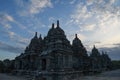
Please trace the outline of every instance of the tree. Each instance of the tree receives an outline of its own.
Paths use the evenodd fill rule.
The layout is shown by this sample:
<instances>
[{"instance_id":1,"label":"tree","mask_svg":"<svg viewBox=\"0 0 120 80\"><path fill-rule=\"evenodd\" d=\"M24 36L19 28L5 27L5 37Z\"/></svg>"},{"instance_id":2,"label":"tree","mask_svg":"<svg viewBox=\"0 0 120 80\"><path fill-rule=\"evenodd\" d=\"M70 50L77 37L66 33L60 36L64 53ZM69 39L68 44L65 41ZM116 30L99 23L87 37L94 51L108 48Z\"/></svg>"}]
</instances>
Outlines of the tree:
<instances>
[{"instance_id":1,"label":"tree","mask_svg":"<svg viewBox=\"0 0 120 80\"><path fill-rule=\"evenodd\" d=\"M2 61L0 59L0 73L3 73L4 71L4 65Z\"/></svg>"}]
</instances>

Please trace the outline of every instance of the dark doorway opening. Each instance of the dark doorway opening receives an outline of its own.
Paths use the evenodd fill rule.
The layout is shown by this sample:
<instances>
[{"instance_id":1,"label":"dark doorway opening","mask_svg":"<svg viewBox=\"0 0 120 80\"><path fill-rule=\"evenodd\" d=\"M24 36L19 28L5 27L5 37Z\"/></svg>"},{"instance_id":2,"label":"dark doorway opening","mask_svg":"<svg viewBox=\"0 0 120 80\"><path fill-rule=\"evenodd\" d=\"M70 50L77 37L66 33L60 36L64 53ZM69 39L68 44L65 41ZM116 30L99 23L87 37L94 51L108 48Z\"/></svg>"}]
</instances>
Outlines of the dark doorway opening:
<instances>
[{"instance_id":1,"label":"dark doorway opening","mask_svg":"<svg viewBox=\"0 0 120 80\"><path fill-rule=\"evenodd\" d=\"M43 77L42 80L47 80L47 79Z\"/></svg>"},{"instance_id":2,"label":"dark doorway opening","mask_svg":"<svg viewBox=\"0 0 120 80\"><path fill-rule=\"evenodd\" d=\"M42 59L42 70L46 70L46 59Z\"/></svg>"}]
</instances>

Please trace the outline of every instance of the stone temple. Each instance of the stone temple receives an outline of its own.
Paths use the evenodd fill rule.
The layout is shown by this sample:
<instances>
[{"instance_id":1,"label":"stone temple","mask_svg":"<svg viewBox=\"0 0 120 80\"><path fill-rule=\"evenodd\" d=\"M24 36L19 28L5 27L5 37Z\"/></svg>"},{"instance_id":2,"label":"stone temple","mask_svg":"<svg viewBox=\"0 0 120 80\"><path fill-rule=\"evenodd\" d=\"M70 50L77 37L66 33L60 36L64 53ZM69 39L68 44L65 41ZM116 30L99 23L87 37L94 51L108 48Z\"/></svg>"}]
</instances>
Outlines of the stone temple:
<instances>
[{"instance_id":1,"label":"stone temple","mask_svg":"<svg viewBox=\"0 0 120 80\"><path fill-rule=\"evenodd\" d=\"M51 29L49 29L47 36L42 39L41 34L38 38L36 31L35 35L31 40L30 44L26 47L25 51L15 58L15 70L17 73L26 74L37 76L40 80L68 80L68 79L72 80L73 78L92 71L100 71L109 69L110 67L111 60L110 59L106 53L102 52L102 54L100 54L100 53L96 47L94 46L90 55L91 56L88 56L86 48L83 45L81 41L77 36L77 34L75 34L75 38L73 40L71 45L70 42L66 37L65 32L61 28L59 24L59 21L57 21L57 26L54 26L54 22L52 25Z\"/></svg>"}]
</instances>

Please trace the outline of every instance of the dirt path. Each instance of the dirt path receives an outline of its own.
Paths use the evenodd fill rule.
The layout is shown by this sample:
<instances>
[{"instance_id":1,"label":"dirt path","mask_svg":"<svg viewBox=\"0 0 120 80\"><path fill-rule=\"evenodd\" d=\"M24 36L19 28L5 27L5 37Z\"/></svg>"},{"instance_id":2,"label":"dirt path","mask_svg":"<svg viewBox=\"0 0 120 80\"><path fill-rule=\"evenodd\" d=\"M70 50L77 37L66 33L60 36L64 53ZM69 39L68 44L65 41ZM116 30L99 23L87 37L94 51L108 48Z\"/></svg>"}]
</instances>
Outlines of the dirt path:
<instances>
[{"instance_id":1,"label":"dirt path","mask_svg":"<svg viewBox=\"0 0 120 80\"><path fill-rule=\"evenodd\" d=\"M101 76L114 77L120 77L120 68L119 70L109 71L102 73Z\"/></svg>"},{"instance_id":2,"label":"dirt path","mask_svg":"<svg viewBox=\"0 0 120 80\"><path fill-rule=\"evenodd\" d=\"M80 77L80 79L78 80L120 80L120 70L116 70L112 71L108 71L100 74L101 75L88 76Z\"/></svg>"},{"instance_id":3,"label":"dirt path","mask_svg":"<svg viewBox=\"0 0 120 80\"><path fill-rule=\"evenodd\" d=\"M73 79L76 80L120 80L120 70L116 70L112 71L108 71L103 73L99 75L89 76L85 76L81 77L78 79ZM8 75L6 74L1 74L0 72L0 80L28 80L26 79L25 79L21 77Z\"/></svg>"},{"instance_id":4,"label":"dirt path","mask_svg":"<svg viewBox=\"0 0 120 80\"><path fill-rule=\"evenodd\" d=\"M27 80L21 77L13 76L5 74L1 74L0 72L0 80Z\"/></svg>"}]
</instances>

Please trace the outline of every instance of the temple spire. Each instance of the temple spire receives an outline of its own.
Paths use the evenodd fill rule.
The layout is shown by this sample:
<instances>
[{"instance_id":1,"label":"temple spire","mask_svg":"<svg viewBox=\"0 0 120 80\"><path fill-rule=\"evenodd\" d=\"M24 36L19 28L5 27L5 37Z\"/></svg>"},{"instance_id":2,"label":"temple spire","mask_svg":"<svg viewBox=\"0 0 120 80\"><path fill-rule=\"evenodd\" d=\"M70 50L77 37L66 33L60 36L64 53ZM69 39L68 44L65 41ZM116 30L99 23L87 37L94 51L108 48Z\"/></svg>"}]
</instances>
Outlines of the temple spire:
<instances>
[{"instance_id":1,"label":"temple spire","mask_svg":"<svg viewBox=\"0 0 120 80\"><path fill-rule=\"evenodd\" d=\"M33 38L37 38L37 32L35 32L35 37Z\"/></svg>"},{"instance_id":2,"label":"temple spire","mask_svg":"<svg viewBox=\"0 0 120 80\"><path fill-rule=\"evenodd\" d=\"M52 23L52 28L54 28L54 23Z\"/></svg>"},{"instance_id":3,"label":"temple spire","mask_svg":"<svg viewBox=\"0 0 120 80\"><path fill-rule=\"evenodd\" d=\"M39 39L43 40L42 39L41 34L40 33Z\"/></svg>"},{"instance_id":4,"label":"temple spire","mask_svg":"<svg viewBox=\"0 0 120 80\"><path fill-rule=\"evenodd\" d=\"M59 20L57 20L57 27L59 27Z\"/></svg>"}]
</instances>

